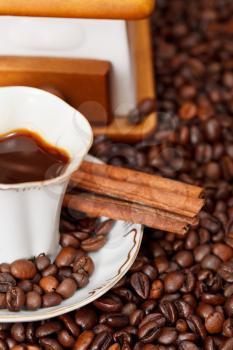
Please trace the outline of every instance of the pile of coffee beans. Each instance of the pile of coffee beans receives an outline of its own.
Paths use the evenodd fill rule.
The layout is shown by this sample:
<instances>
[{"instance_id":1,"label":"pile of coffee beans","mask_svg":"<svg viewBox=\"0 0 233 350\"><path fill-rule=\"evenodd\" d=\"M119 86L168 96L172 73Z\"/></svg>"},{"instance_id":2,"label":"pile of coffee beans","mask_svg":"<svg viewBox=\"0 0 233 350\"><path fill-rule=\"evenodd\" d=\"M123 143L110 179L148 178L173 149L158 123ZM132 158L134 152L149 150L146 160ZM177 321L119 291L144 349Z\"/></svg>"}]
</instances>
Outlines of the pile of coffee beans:
<instances>
[{"instance_id":1,"label":"pile of coffee beans","mask_svg":"<svg viewBox=\"0 0 233 350\"><path fill-rule=\"evenodd\" d=\"M152 137L133 146L113 142L103 137L96 139L92 150L93 154L112 164L133 168L203 186L206 191L206 205L200 216L200 225L191 228L185 238L146 228L142 246L137 259L127 275L108 293L90 305L73 313L67 314L52 320L25 324L0 325L0 349L57 350L68 348L81 350L233 350L233 142L233 88L232 57L233 51L232 36L221 28L233 18L233 2L229 0L157 0L157 9L153 18L154 57L158 97L158 129ZM72 221L68 220L65 225L73 225Z\"/></svg>"},{"instance_id":2,"label":"pile of coffee beans","mask_svg":"<svg viewBox=\"0 0 233 350\"><path fill-rule=\"evenodd\" d=\"M64 300L72 296L77 290L86 286L89 282L89 278L92 274L94 270L94 263L88 253L97 251L103 247L107 240L107 236L115 221L109 220L100 223L97 219L88 218L71 221L67 221L68 213L64 211L65 218L61 219L61 229L60 242L61 248L53 263L49 257L43 254L31 260L21 259L15 261L10 264L4 263L0 264L0 309L7 309L13 312L17 312L23 309L34 311L42 307L46 308L58 305Z\"/></svg>"}]
</instances>

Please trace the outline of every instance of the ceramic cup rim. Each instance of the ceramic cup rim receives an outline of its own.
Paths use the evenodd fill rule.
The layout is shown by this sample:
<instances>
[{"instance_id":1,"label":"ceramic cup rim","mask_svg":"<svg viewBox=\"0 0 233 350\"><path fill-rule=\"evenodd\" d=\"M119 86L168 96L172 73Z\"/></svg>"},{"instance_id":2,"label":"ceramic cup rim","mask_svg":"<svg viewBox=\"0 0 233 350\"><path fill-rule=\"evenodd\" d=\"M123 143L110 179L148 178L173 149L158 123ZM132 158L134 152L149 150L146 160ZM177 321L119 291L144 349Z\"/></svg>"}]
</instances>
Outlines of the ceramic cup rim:
<instances>
[{"instance_id":1,"label":"ceramic cup rim","mask_svg":"<svg viewBox=\"0 0 233 350\"><path fill-rule=\"evenodd\" d=\"M24 91L26 93L32 92L43 95L47 95L51 99L57 100L58 103L64 106L72 111L73 109L73 117L78 119L85 123L88 130L88 141L86 145L80 150L79 159L76 165L67 170L62 174L54 178L45 180L25 182L13 184L8 184L0 183L0 190L17 190L30 188L45 187L58 184L64 182L69 179L72 174L78 169L82 161L87 154L91 147L94 139L92 127L86 117L59 97L51 93L41 89L27 86L9 86L5 87L0 87L0 94L3 90L7 91L7 90L11 91L15 90L15 93ZM71 164L76 160L71 158L70 163ZM76 125L80 125L79 123Z\"/></svg>"}]
</instances>

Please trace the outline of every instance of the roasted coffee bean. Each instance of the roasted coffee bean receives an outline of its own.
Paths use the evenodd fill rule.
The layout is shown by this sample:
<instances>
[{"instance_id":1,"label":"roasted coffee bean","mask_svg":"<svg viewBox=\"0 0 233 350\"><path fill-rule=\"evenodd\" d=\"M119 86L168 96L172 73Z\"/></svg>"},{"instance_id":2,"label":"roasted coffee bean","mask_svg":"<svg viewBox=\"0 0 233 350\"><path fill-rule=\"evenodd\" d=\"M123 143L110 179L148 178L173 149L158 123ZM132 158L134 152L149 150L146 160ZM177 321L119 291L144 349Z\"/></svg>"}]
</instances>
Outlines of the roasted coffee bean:
<instances>
[{"instance_id":1,"label":"roasted coffee bean","mask_svg":"<svg viewBox=\"0 0 233 350\"><path fill-rule=\"evenodd\" d=\"M110 220L107 220L99 224L95 229L95 233L98 237L100 235L104 236L108 234L112 229L115 223L115 222L116 221L108 219Z\"/></svg>"},{"instance_id":2,"label":"roasted coffee bean","mask_svg":"<svg viewBox=\"0 0 233 350\"><path fill-rule=\"evenodd\" d=\"M86 307L76 311L75 316L75 320L76 324L82 328L83 330L87 330L91 329L96 325L97 321L97 316L95 312L90 308Z\"/></svg>"},{"instance_id":3,"label":"roasted coffee bean","mask_svg":"<svg viewBox=\"0 0 233 350\"><path fill-rule=\"evenodd\" d=\"M74 260L77 253L77 251L75 248L71 247L64 247L59 253L56 258L55 262L58 267L68 266L72 264Z\"/></svg>"},{"instance_id":4,"label":"roasted coffee bean","mask_svg":"<svg viewBox=\"0 0 233 350\"><path fill-rule=\"evenodd\" d=\"M55 291L58 286L59 283L57 279L53 276L45 276L47 277L42 277L39 282L39 286L42 288L45 293L49 293Z\"/></svg>"},{"instance_id":5,"label":"roasted coffee bean","mask_svg":"<svg viewBox=\"0 0 233 350\"><path fill-rule=\"evenodd\" d=\"M73 350L85 350L89 349L89 347L93 340L95 335L93 334L95 333L89 330L87 330L80 334L73 347Z\"/></svg>"},{"instance_id":6,"label":"roasted coffee bean","mask_svg":"<svg viewBox=\"0 0 233 350\"><path fill-rule=\"evenodd\" d=\"M60 226L61 232L67 232L75 230L75 225L69 221L64 219L63 217L60 222Z\"/></svg>"},{"instance_id":7,"label":"roasted coffee bean","mask_svg":"<svg viewBox=\"0 0 233 350\"><path fill-rule=\"evenodd\" d=\"M127 328L123 329L125 330L120 330L115 332L113 335L114 342L115 341L117 341L124 344L128 344L127 345L132 343L132 334L131 332L126 332ZM135 334L133 335L137 335L137 331L132 333Z\"/></svg>"},{"instance_id":8,"label":"roasted coffee bean","mask_svg":"<svg viewBox=\"0 0 233 350\"><path fill-rule=\"evenodd\" d=\"M122 310L123 305L120 299L121 298L117 298L110 296L112 295L106 295L98 299L94 302L94 305L100 310L106 312L118 312Z\"/></svg>"},{"instance_id":9,"label":"roasted coffee bean","mask_svg":"<svg viewBox=\"0 0 233 350\"><path fill-rule=\"evenodd\" d=\"M189 304L183 300L176 300L174 303L179 315L179 317L187 319L192 313L193 311L193 307Z\"/></svg>"},{"instance_id":10,"label":"roasted coffee bean","mask_svg":"<svg viewBox=\"0 0 233 350\"><path fill-rule=\"evenodd\" d=\"M112 337L110 333L106 332L100 332L95 338L91 345L90 350L100 350L98 349L106 350L111 345L112 341Z\"/></svg>"},{"instance_id":11,"label":"roasted coffee bean","mask_svg":"<svg viewBox=\"0 0 233 350\"><path fill-rule=\"evenodd\" d=\"M64 299L71 297L75 292L77 288L77 284L74 279L70 278L65 278L56 289L56 292L61 295Z\"/></svg>"},{"instance_id":12,"label":"roasted coffee bean","mask_svg":"<svg viewBox=\"0 0 233 350\"><path fill-rule=\"evenodd\" d=\"M197 311L198 316L199 316L204 319L206 319L214 313L214 307L209 304L201 302L198 306Z\"/></svg>"},{"instance_id":13,"label":"roasted coffee bean","mask_svg":"<svg viewBox=\"0 0 233 350\"><path fill-rule=\"evenodd\" d=\"M80 241L86 240L90 236L89 233L80 231L75 232L77 231L73 232L72 231L72 235L78 239Z\"/></svg>"},{"instance_id":14,"label":"roasted coffee bean","mask_svg":"<svg viewBox=\"0 0 233 350\"><path fill-rule=\"evenodd\" d=\"M98 219L85 216L83 218L82 214L81 216L77 215L80 213L75 213L71 212L72 219L74 219L76 224L76 230L81 230L79 231L85 232L90 234L94 232L95 228L98 223Z\"/></svg>"},{"instance_id":15,"label":"roasted coffee bean","mask_svg":"<svg viewBox=\"0 0 233 350\"><path fill-rule=\"evenodd\" d=\"M212 270L216 272L221 264L221 260L217 257L215 255L209 254L202 259L201 263L201 267L204 269Z\"/></svg>"},{"instance_id":16,"label":"roasted coffee bean","mask_svg":"<svg viewBox=\"0 0 233 350\"><path fill-rule=\"evenodd\" d=\"M74 262L73 267L73 272L75 273L80 271L78 270L84 270L89 276L93 273L94 269L94 264L92 259L88 256L82 256Z\"/></svg>"},{"instance_id":17,"label":"roasted coffee bean","mask_svg":"<svg viewBox=\"0 0 233 350\"><path fill-rule=\"evenodd\" d=\"M25 341L25 328L23 324L21 323L16 323L12 326L11 331L11 335L15 341L20 342L20 343Z\"/></svg>"},{"instance_id":18,"label":"roasted coffee bean","mask_svg":"<svg viewBox=\"0 0 233 350\"><path fill-rule=\"evenodd\" d=\"M177 300L181 297L180 293L175 293L171 294L164 294L161 299L161 301L160 299L161 303L166 302L172 302L172 303ZM185 294L183 298L186 298L188 296L189 298L192 297L190 294ZM190 301L189 303L191 304L192 302Z\"/></svg>"},{"instance_id":19,"label":"roasted coffee bean","mask_svg":"<svg viewBox=\"0 0 233 350\"><path fill-rule=\"evenodd\" d=\"M175 323L177 319L177 311L175 306L173 302L168 300L164 300L160 302L159 307L161 311L163 314L171 324Z\"/></svg>"},{"instance_id":20,"label":"roasted coffee bean","mask_svg":"<svg viewBox=\"0 0 233 350\"><path fill-rule=\"evenodd\" d=\"M36 310L40 308L42 302L41 297L39 293L35 291L31 291L26 294L26 306L28 310Z\"/></svg>"},{"instance_id":21,"label":"roasted coffee bean","mask_svg":"<svg viewBox=\"0 0 233 350\"><path fill-rule=\"evenodd\" d=\"M60 235L60 245L63 247L69 247L78 248L80 244L79 240L71 234L67 233L65 233Z\"/></svg>"},{"instance_id":22,"label":"roasted coffee bean","mask_svg":"<svg viewBox=\"0 0 233 350\"><path fill-rule=\"evenodd\" d=\"M191 266L193 262L193 256L191 252L187 251L181 251L177 253L174 258L177 263L182 267L185 268Z\"/></svg>"},{"instance_id":23,"label":"roasted coffee bean","mask_svg":"<svg viewBox=\"0 0 233 350\"><path fill-rule=\"evenodd\" d=\"M129 315L130 324L133 326L138 326L141 321L143 320L144 312L141 310L138 309L134 311Z\"/></svg>"},{"instance_id":24,"label":"roasted coffee bean","mask_svg":"<svg viewBox=\"0 0 233 350\"><path fill-rule=\"evenodd\" d=\"M121 314L111 314L107 317L106 321L109 326L116 328L122 328L128 325L129 323L129 319L127 315Z\"/></svg>"},{"instance_id":25,"label":"roasted coffee bean","mask_svg":"<svg viewBox=\"0 0 233 350\"><path fill-rule=\"evenodd\" d=\"M190 315L187 320L187 322L189 326L192 331L203 339L206 337L206 331L201 319L198 316L194 315Z\"/></svg>"},{"instance_id":26,"label":"roasted coffee bean","mask_svg":"<svg viewBox=\"0 0 233 350\"><path fill-rule=\"evenodd\" d=\"M222 313L218 312L214 312L214 313L208 316L205 321L205 327L206 329L210 334L221 333L223 326L224 317Z\"/></svg>"},{"instance_id":27,"label":"roasted coffee bean","mask_svg":"<svg viewBox=\"0 0 233 350\"><path fill-rule=\"evenodd\" d=\"M218 270L218 274L226 281L229 282L233 282L233 261L227 261L229 262L222 263L219 268Z\"/></svg>"},{"instance_id":28,"label":"roasted coffee bean","mask_svg":"<svg viewBox=\"0 0 233 350\"><path fill-rule=\"evenodd\" d=\"M145 263L144 259L141 259L137 258L134 262L130 269L130 272L138 272L142 270L145 265Z\"/></svg>"},{"instance_id":29,"label":"roasted coffee bean","mask_svg":"<svg viewBox=\"0 0 233 350\"><path fill-rule=\"evenodd\" d=\"M68 267L63 267L59 268L59 270L57 276L58 280L61 282L65 279L71 277L72 277L72 267L70 267L66 266Z\"/></svg>"},{"instance_id":30,"label":"roasted coffee bean","mask_svg":"<svg viewBox=\"0 0 233 350\"><path fill-rule=\"evenodd\" d=\"M33 291L37 292L40 296L41 295L43 294L43 291L41 287L36 284L33 284Z\"/></svg>"},{"instance_id":31,"label":"roasted coffee bean","mask_svg":"<svg viewBox=\"0 0 233 350\"><path fill-rule=\"evenodd\" d=\"M29 280L21 280L20 282L19 280L18 287L19 287L26 293L32 291L33 287L33 283Z\"/></svg>"},{"instance_id":32,"label":"roasted coffee bean","mask_svg":"<svg viewBox=\"0 0 233 350\"><path fill-rule=\"evenodd\" d=\"M182 350L199 350L199 349L193 342L189 341L183 341L179 344L179 348L177 349Z\"/></svg>"},{"instance_id":33,"label":"roasted coffee bean","mask_svg":"<svg viewBox=\"0 0 233 350\"><path fill-rule=\"evenodd\" d=\"M165 323L165 319L161 314L157 313L153 314L151 314L145 317L145 319L139 324L138 335L139 338L144 344L152 342L159 337L161 333L161 329L164 325Z\"/></svg>"},{"instance_id":34,"label":"roasted coffee bean","mask_svg":"<svg viewBox=\"0 0 233 350\"><path fill-rule=\"evenodd\" d=\"M185 102L181 107L179 111L179 117L184 120L189 120L193 118L197 115L197 109L196 105L190 102Z\"/></svg>"},{"instance_id":35,"label":"roasted coffee bean","mask_svg":"<svg viewBox=\"0 0 233 350\"><path fill-rule=\"evenodd\" d=\"M223 296L219 294L212 294L208 293L204 293L201 295L201 299L202 301L211 305L221 305L223 304L225 300Z\"/></svg>"},{"instance_id":36,"label":"roasted coffee bean","mask_svg":"<svg viewBox=\"0 0 233 350\"><path fill-rule=\"evenodd\" d=\"M158 280L156 280L152 283L150 293L150 298L153 299L159 299L161 296L163 292L163 285L162 281Z\"/></svg>"},{"instance_id":37,"label":"roasted coffee bean","mask_svg":"<svg viewBox=\"0 0 233 350\"><path fill-rule=\"evenodd\" d=\"M25 294L22 289L21 289L18 287L10 287L7 292L6 295L6 300L7 308L11 311L20 311L20 310L23 306L25 302Z\"/></svg>"},{"instance_id":38,"label":"roasted coffee bean","mask_svg":"<svg viewBox=\"0 0 233 350\"><path fill-rule=\"evenodd\" d=\"M43 254L39 255L35 260L35 263L38 270L41 271L46 269L50 265L50 261L49 257Z\"/></svg>"},{"instance_id":39,"label":"roasted coffee bean","mask_svg":"<svg viewBox=\"0 0 233 350\"><path fill-rule=\"evenodd\" d=\"M108 333L112 333L113 330L112 329L109 325L105 324L97 324L99 325L95 326L93 330L94 330L95 334L97 334L107 331Z\"/></svg>"},{"instance_id":40,"label":"roasted coffee bean","mask_svg":"<svg viewBox=\"0 0 233 350\"><path fill-rule=\"evenodd\" d=\"M81 257L86 256L86 252L84 252L84 250L80 248L76 250L78 251L77 252L74 260L74 263L81 258Z\"/></svg>"},{"instance_id":41,"label":"roasted coffee bean","mask_svg":"<svg viewBox=\"0 0 233 350\"><path fill-rule=\"evenodd\" d=\"M198 244L199 243L199 239L197 234L194 230L190 230L187 234L185 242L185 248L189 250L193 250Z\"/></svg>"},{"instance_id":42,"label":"roasted coffee bean","mask_svg":"<svg viewBox=\"0 0 233 350\"><path fill-rule=\"evenodd\" d=\"M137 272L132 275L130 280L131 282L131 284L135 291L141 298L145 299L148 297L149 293L149 287L150 289L149 281L148 277L143 273L139 272Z\"/></svg>"},{"instance_id":43,"label":"roasted coffee bean","mask_svg":"<svg viewBox=\"0 0 233 350\"><path fill-rule=\"evenodd\" d=\"M138 300L137 296L135 295L134 294L130 289L126 288L117 288L114 290L115 294L116 294L126 301L129 302L135 302L135 304Z\"/></svg>"},{"instance_id":44,"label":"roasted coffee bean","mask_svg":"<svg viewBox=\"0 0 233 350\"><path fill-rule=\"evenodd\" d=\"M42 271L42 276L44 277L51 276L55 276L57 274L58 270L56 265L54 264L50 264L49 266Z\"/></svg>"},{"instance_id":45,"label":"roasted coffee bean","mask_svg":"<svg viewBox=\"0 0 233 350\"><path fill-rule=\"evenodd\" d=\"M58 341L52 338L46 337L44 337L40 339L40 343L44 348L46 350L61 350L63 349L61 345L58 342Z\"/></svg>"},{"instance_id":46,"label":"roasted coffee bean","mask_svg":"<svg viewBox=\"0 0 233 350\"><path fill-rule=\"evenodd\" d=\"M233 320L232 318L228 318L228 319L224 321L223 326L223 335L226 337L232 337L233 335Z\"/></svg>"},{"instance_id":47,"label":"roasted coffee bean","mask_svg":"<svg viewBox=\"0 0 233 350\"><path fill-rule=\"evenodd\" d=\"M147 315L154 311L155 308L157 304L158 303L154 300L149 300L151 299L144 301L141 305L141 307L145 314Z\"/></svg>"},{"instance_id":48,"label":"roasted coffee bean","mask_svg":"<svg viewBox=\"0 0 233 350\"><path fill-rule=\"evenodd\" d=\"M143 273L148 276L151 281L154 281L156 278L158 274L157 271L158 270L151 265L148 264L144 265L144 266L142 270Z\"/></svg>"},{"instance_id":49,"label":"roasted coffee bean","mask_svg":"<svg viewBox=\"0 0 233 350\"><path fill-rule=\"evenodd\" d=\"M197 341L197 335L193 334L195 333L189 332L184 332L186 333L182 333L178 335L178 337L177 342L179 343L186 340L193 342Z\"/></svg>"},{"instance_id":50,"label":"roasted coffee bean","mask_svg":"<svg viewBox=\"0 0 233 350\"><path fill-rule=\"evenodd\" d=\"M74 273L72 274L72 278L76 281L78 288L82 288L86 286L89 282L89 277L87 273L83 270L81 271L77 272L79 273Z\"/></svg>"},{"instance_id":51,"label":"roasted coffee bean","mask_svg":"<svg viewBox=\"0 0 233 350\"><path fill-rule=\"evenodd\" d=\"M36 273L36 274L32 280L33 285L34 284L38 284L41 278L41 275L38 273Z\"/></svg>"},{"instance_id":52,"label":"roasted coffee bean","mask_svg":"<svg viewBox=\"0 0 233 350\"><path fill-rule=\"evenodd\" d=\"M35 323L31 322L29 322L26 326L25 324L26 329L25 334L26 334L26 338L27 342L31 343L32 344L36 342L35 331L36 326Z\"/></svg>"},{"instance_id":53,"label":"roasted coffee bean","mask_svg":"<svg viewBox=\"0 0 233 350\"><path fill-rule=\"evenodd\" d=\"M216 234L221 228L221 223L216 217L209 215L202 215L204 216L200 218L200 225L204 228L211 232L212 234Z\"/></svg>"},{"instance_id":54,"label":"roasted coffee bean","mask_svg":"<svg viewBox=\"0 0 233 350\"><path fill-rule=\"evenodd\" d=\"M62 330L58 332L58 340L61 345L65 348L72 348L75 342L75 340L73 336L69 334L70 333L66 330Z\"/></svg>"},{"instance_id":55,"label":"roasted coffee bean","mask_svg":"<svg viewBox=\"0 0 233 350\"><path fill-rule=\"evenodd\" d=\"M184 276L182 273L178 272L171 272L167 274L166 275L164 279L164 286L165 292L170 293L174 293L178 291L182 286L184 282Z\"/></svg>"},{"instance_id":56,"label":"roasted coffee bean","mask_svg":"<svg viewBox=\"0 0 233 350\"><path fill-rule=\"evenodd\" d=\"M177 320L176 324L176 328L178 332L183 333L187 331L188 330L188 326L186 321L182 319L178 319L180 320Z\"/></svg>"},{"instance_id":57,"label":"roasted coffee bean","mask_svg":"<svg viewBox=\"0 0 233 350\"><path fill-rule=\"evenodd\" d=\"M184 293L188 293L193 291L195 286L195 282L196 280L194 274L190 271L185 272L187 271L185 271L184 281L183 285L180 289L180 291Z\"/></svg>"},{"instance_id":58,"label":"roasted coffee bean","mask_svg":"<svg viewBox=\"0 0 233 350\"><path fill-rule=\"evenodd\" d=\"M152 322L152 321L156 323L158 327L161 327L165 325L166 320L164 316L160 313L154 313L147 315L141 322L138 327L142 327L147 323Z\"/></svg>"},{"instance_id":59,"label":"roasted coffee bean","mask_svg":"<svg viewBox=\"0 0 233 350\"><path fill-rule=\"evenodd\" d=\"M89 238L81 242L81 248L86 252L93 252L97 251L102 248L105 244L107 240L105 236L103 235L97 235L99 236Z\"/></svg>"},{"instance_id":60,"label":"roasted coffee bean","mask_svg":"<svg viewBox=\"0 0 233 350\"><path fill-rule=\"evenodd\" d=\"M48 336L52 334L56 333L62 329L61 323L58 321L49 321L40 326L36 329L36 337L40 337L39 338Z\"/></svg>"},{"instance_id":61,"label":"roasted coffee bean","mask_svg":"<svg viewBox=\"0 0 233 350\"><path fill-rule=\"evenodd\" d=\"M49 292L51 293L45 293L42 297L42 306L45 308L55 306L60 304L62 300L62 298L58 293L54 292Z\"/></svg>"},{"instance_id":62,"label":"roasted coffee bean","mask_svg":"<svg viewBox=\"0 0 233 350\"><path fill-rule=\"evenodd\" d=\"M35 277L36 273L36 269L35 264L31 261L24 259L20 259L22 260L17 260L12 263L10 267L11 273L14 277L23 280L32 279Z\"/></svg>"},{"instance_id":63,"label":"roasted coffee bean","mask_svg":"<svg viewBox=\"0 0 233 350\"><path fill-rule=\"evenodd\" d=\"M10 287L12 287L16 286L16 281L12 275L6 272L2 272L4 273L0 273L0 292L7 292Z\"/></svg>"},{"instance_id":64,"label":"roasted coffee bean","mask_svg":"<svg viewBox=\"0 0 233 350\"><path fill-rule=\"evenodd\" d=\"M177 338L177 332L175 328L169 327L163 327L161 333L158 339L158 342L164 345L174 344Z\"/></svg>"},{"instance_id":65,"label":"roasted coffee bean","mask_svg":"<svg viewBox=\"0 0 233 350\"><path fill-rule=\"evenodd\" d=\"M194 251L194 258L196 262L201 262L204 257L210 253L211 249L209 245L208 244L205 244L197 246L195 250Z\"/></svg>"},{"instance_id":66,"label":"roasted coffee bean","mask_svg":"<svg viewBox=\"0 0 233 350\"><path fill-rule=\"evenodd\" d=\"M218 120L211 118L205 123L204 124L204 129L205 135L208 141L212 142L216 142L219 138L220 134L220 126Z\"/></svg>"},{"instance_id":67,"label":"roasted coffee bean","mask_svg":"<svg viewBox=\"0 0 233 350\"><path fill-rule=\"evenodd\" d=\"M122 287L127 283L128 279L127 280L126 276L125 276L119 280L114 286L113 288L114 290Z\"/></svg>"},{"instance_id":68,"label":"roasted coffee bean","mask_svg":"<svg viewBox=\"0 0 233 350\"><path fill-rule=\"evenodd\" d=\"M147 344L145 343L150 343L152 342L160 336L161 332L161 328L158 327L156 323L152 321L145 324L145 325L140 327L138 331L138 336L142 343Z\"/></svg>"},{"instance_id":69,"label":"roasted coffee bean","mask_svg":"<svg viewBox=\"0 0 233 350\"><path fill-rule=\"evenodd\" d=\"M72 317L71 318L70 314L66 314L59 316L59 319L64 323L65 327L73 336L77 338L80 333L80 329L79 328L76 324Z\"/></svg>"}]
</instances>

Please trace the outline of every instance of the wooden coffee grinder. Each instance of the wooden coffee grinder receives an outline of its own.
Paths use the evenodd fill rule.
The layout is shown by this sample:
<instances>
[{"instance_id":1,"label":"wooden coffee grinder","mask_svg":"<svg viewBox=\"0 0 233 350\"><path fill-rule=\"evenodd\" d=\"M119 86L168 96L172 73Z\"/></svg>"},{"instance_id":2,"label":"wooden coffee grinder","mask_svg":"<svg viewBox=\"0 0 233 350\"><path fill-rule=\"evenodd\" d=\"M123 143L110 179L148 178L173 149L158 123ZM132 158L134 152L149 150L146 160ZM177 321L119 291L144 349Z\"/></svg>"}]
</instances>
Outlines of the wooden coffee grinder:
<instances>
[{"instance_id":1,"label":"wooden coffee grinder","mask_svg":"<svg viewBox=\"0 0 233 350\"><path fill-rule=\"evenodd\" d=\"M66 101L79 110L89 119L96 135L104 134L118 140L130 142L138 141L152 132L156 125L156 114L152 114L139 124L135 125L130 124L127 117L129 113L142 99L155 96L154 87L149 22L147 18L152 12L154 5L154 0L41 0L0 0L0 29L2 33L0 43L0 86L23 85L36 87L58 92Z\"/></svg>"}]
</instances>

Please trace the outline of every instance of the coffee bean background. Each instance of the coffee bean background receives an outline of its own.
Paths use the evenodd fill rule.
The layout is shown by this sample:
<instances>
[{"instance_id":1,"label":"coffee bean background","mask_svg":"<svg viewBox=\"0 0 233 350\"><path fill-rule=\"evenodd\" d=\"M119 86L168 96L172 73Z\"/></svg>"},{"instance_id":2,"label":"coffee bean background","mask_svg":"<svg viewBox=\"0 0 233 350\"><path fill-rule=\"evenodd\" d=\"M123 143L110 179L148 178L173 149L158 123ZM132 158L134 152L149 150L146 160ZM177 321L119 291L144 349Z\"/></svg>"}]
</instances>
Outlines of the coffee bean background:
<instances>
[{"instance_id":1,"label":"coffee bean background","mask_svg":"<svg viewBox=\"0 0 233 350\"><path fill-rule=\"evenodd\" d=\"M0 324L0 349L57 350L68 348L81 350L233 350L233 139L233 45L232 34L221 29L233 17L233 2L229 0L157 0L157 8L152 20L153 47L158 99L156 107L159 121L157 131L152 137L133 146L113 142L103 137L96 138L91 153L109 163L137 169L198 185L204 186L206 191L206 205L200 216L200 225L191 228L185 238L146 228L142 246L137 259L128 273L110 292L83 309L47 321L24 324ZM136 123L155 105L144 101L131 116L132 123ZM62 238L64 246L70 246L76 249L77 240L87 239L85 231L76 233L72 239L65 234ZM46 278L54 268L44 258L38 263ZM92 270L91 262L84 259L77 266L84 266L87 273ZM73 220L64 220L64 231L73 231ZM89 240L85 246L89 251L95 244ZM85 279L77 279L77 283L86 284ZM58 265L63 266L63 260L60 256ZM64 285L61 293L67 293ZM10 277L5 283L12 284ZM64 268L64 276L69 272Z\"/></svg>"}]
</instances>

